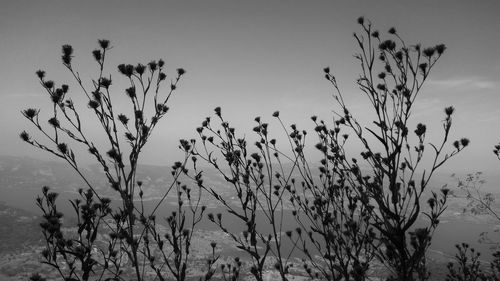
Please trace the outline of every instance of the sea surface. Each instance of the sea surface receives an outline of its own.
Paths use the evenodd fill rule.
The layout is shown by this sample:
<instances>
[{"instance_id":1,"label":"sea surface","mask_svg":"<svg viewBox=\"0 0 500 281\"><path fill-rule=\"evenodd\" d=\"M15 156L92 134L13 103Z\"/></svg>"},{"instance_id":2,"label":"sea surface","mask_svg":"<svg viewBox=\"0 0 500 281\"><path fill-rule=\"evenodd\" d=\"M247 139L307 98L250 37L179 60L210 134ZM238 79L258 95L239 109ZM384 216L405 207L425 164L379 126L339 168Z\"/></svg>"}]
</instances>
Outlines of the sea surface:
<instances>
[{"instance_id":1,"label":"sea surface","mask_svg":"<svg viewBox=\"0 0 500 281\"><path fill-rule=\"evenodd\" d=\"M478 242L481 233L488 232L490 236L498 239L500 235L495 230L495 225L489 224L482 221L476 221L469 219L461 219L461 215L450 218L445 218L440 224L434 234L431 247L431 253L441 256L443 258L450 258L454 256L456 252L455 244L466 242L477 250L482 253L481 259L485 261L491 260L491 245ZM42 190L38 189L23 188L19 189L14 192L3 192L1 200L8 205L24 209L36 214L41 214L35 203L36 194L40 194ZM223 217L223 224L230 232L240 233L243 229L243 224L239 219L232 215L227 213L226 209L221 207L215 208L208 208L205 214L212 213L214 214L221 213ZM68 200L77 198L79 194L64 192L58 196L58 208L69 218L74 212ZM161 204L156 213L158 218L166 217L178 208L175 203L166 201ZM284 211L282 231L293 230L297 227L296 222L289 211ZM205 218L196 227L205 230L217 230L220 228L212 222ZM258 227L261 232L268 233L272 231L271 225L267 222L262 214L258 222ZM151 210L158 204L159 200L150 200L144 202L145 211ZM285 251L287 251L293 246L285 237L284 242ZM423 225L425 221L419 221L417 225Z\"/></svg>"}]
</instances>

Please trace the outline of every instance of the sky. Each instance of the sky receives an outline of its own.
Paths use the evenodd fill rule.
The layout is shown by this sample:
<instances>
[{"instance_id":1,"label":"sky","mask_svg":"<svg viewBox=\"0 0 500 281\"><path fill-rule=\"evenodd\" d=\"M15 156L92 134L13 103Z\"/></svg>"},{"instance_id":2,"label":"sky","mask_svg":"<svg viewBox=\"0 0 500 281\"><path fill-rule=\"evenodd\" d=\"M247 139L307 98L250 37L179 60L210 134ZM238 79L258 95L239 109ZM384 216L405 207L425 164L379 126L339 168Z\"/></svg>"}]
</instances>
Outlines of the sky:
<instances>
[{"instance_id":1,"label":"sky","mask_svg":"<svg viewBox=\"0 0 500 281\"><path fill-rule=\"evenodd\" d=\"M105 71L114 77L113 94L124 99L120 106L127 106L116 65L123 63L146 63L153 59L164 58L170 78L180 66L187 71L170 103L171 111L156 130L142 156L143 163L169 165L182 156L177 147L179 139L196 137L195 130L207 116L213 115L213 108L221 106L224 115L241 135L250 136L254 117L261 116L270 123L273 134L284 136L271 114L277 109L286 124L298 123L301 128L313 130L309 116L315 115L329 121L338 107L332 97L333 89L323 77L322 68L330 66L348 103L361 118L370 109L367 101L355 85L360 69L353 57L357 47L352 34L360 31L356 21L359 15L369 19L378 30L385 31L394 26L408 43L420 43L424 45L446 44L447 50L434 69L417 102L413 121L427 124L429 141L440 141L444 107L452 105L456 108L451 138L469 137L471 146L444 166L442 171L499 173L500 165L492 153L493 146L500 142L500 54L500 1L277 1L225 1L221 0L145 1L112 0L62 1L49 0L38 1L2 1L0 12L0 108L0 155L16 155L55 160L50 156L22 143L18 135L21 130L35 131L19 112L28 107L38 107L47 114L49 102L35 75L35 70L44 69L57 84L69 83L71 96L76 100L83 96L60 61L60 45L71 44L75 50L74 62L82 78L87 81L98 72L90 53L101 38L109 39L113 45ZM99 134L90 120L86 130L98 138Z\"/></svg>"}]
</instances>

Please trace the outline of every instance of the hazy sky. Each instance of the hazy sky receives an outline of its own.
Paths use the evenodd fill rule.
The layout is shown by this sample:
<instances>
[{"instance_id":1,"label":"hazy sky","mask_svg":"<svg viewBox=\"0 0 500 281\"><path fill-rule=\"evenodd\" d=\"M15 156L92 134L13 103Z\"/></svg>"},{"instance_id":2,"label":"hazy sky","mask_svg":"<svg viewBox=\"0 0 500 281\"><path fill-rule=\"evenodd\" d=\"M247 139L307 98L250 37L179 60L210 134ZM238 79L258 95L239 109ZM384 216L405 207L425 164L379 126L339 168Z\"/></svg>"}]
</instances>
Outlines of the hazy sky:
<instances>
[{"instance_id":1,"label":"hazy sky","mask_svg":"<svg viewBox=\"0 0 500 281\"><path fill-rule=\"evenodd\" d=\"M470 171L500 171L500 162L496 161L491 151L500 140L500 30L500 1L233 1L127 1L123 0L107 1L33 1L2 1L0 12L0 96L2 100L0 114L1 145L0 154L27 155L52 159L21 142L18 135L22 129L33 130L19 112L28 106L47 108L48 102L33 72L45 68L49 77L59 84L71 81L71 76L60 63L60 45L69 43L75 47L75 64L84 80L97 73L91 54L99 38L111 39L113 47L106 70L116 79L114 94L124 96L116 66L120 63L146 63L153 59L164 58L171 75L179 66L188 70L172 101L170 114L157 129L148 149L144 153L144 162L169 165L178 158L177 144L178 138L191 138L204 117L211 115L215 106L221 106L226 117L244 134L250 135L254 117L260 115L269 120L275 134L282 134L270 114L279 109L286 123L297 123L307 129L313 129L309 117L314 114L329 120L337 107L331 97L332 89L323 77L322 67L331 66L349 103L360 115L369 108L354 82L360 69L352 56L357 48L351 33L359 31L356 19L360 16L368 17L379 30L385 31L394 26L409 43L437 44L445 43L448 48L421 94L414 116L415 122L428 123L429 139L437 141L441 131L442 109L452 104L457 108L452 138L466 136L471 139L471 148L449 163L445 170ZM83 95L71 82L71 97Z\"/></svg>"}]
</instances>

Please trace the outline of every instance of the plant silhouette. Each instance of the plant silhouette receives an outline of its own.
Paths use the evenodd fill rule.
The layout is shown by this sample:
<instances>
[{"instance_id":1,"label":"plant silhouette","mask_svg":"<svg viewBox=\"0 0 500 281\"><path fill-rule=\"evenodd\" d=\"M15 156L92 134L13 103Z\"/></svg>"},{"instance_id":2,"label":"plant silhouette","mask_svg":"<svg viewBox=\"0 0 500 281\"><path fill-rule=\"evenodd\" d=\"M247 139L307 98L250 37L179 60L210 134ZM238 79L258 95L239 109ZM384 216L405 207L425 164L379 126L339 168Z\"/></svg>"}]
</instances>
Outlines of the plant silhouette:
<instances>
[{"instance_id":1,"label":"plant silhouette","mask_svg":"<svg viewBox=\"0 0 500 281\"><path fill-rule=\"evenodd\" d=\"M439 142L427 143L427 125L419 123L412 129L414 106L425 82L447 48L443 44L427 47L408 45L393 27L384 35L373 28L372 23L362 17L357 20L362 32L353 34L358 50L354 57L360 64L360 75L356 82L374 117L373 123L363 124L350 109L333 71L328 67L323 69L325 78L331 85L336 106L332 124L313 116L315 147L320 154L320 161L313 163L306 152L308 132L294 125L286 126L278 111L271 114L285 136L287 146L279 145L279 136L271 133L271 124L256 116L253 133L258 141L252 144L224 118L220 107L215 108L215 117L207 117L197 129L199 140L180 140L179 145L185 157L171 166L172 181L152 212L145 212L143 183L137 176L140 155L155 127L168 112L170 99L185 72L181 67L164 91L167 79L163 60L134 65L121 63L117 68L130 86L123 91L130 104L130 114L118 113L110 92L114 81L105 72L105 59L111 46L108 40L99 40L99 48L91 52L98 67L98 74L88 89L72 63L73 49L69 44L62 47L62 62L74 78L87 99L87 107L96 119L106 141L104 145L93 141L85 130L80 111L69 96L69 88L66 84L59 87L40 70L36 73L53 106L48 125L41 123L40 109L28 108L21 112L43 136L43 142L24 131L19 135L24 142L65 160L81 177L89 189L79 191L79 198L70 201L77 216L76 234L63 230L62 214L56 206L57 194L44 187L36 202L43 213L42 232L47 246L42 254L44 263L54 268L64 280L187 280L193 236L199 223L206 217L231 239L245 256L221 263L216 242L209 243L212 251L201 279L240 280L248 274L258 281L266 280L269 269L277 272L280 280L287 281L300 267L304 274L315 280L370 280L373 262L383 264L387 270L387 280L428 280L430 276L426 256L433 234L446 207L449 190L434 191L429 189L429 182L437 170L469 144L468 138L449 141L454 106L444 108L443 133ZM83 146L100 166L119 204L115 205L100 193L79 164L75 146ZM204 170L198 165L200 161L220 175L231 189L234 198L228 198L218 192L217 187L204 180ZM171 192L176 192L176 210L167 215L165 226L159 224L156 211ZM201 202L203 192L223 207L227 213L211 213ZM234 231L225 220L229 215L241 223L241 231ZM352 143L361 144L362 152L353 156L345 147ZM457 259L466 257L467 247L461 247ZM34 274L30 280L44 280L39 274ZM182 177L190 178L191 184L182 184ZM427 219L417 227L417 220L422 216Z\"/></svg>"},{"instance_id":2,"label":"plant silhouette","mask_svg":"<svg viewBox=\"0 0 500 281\"><path fill-rule=\"evenodd\" d=\"M137 178L139 157L157 124L168 112L170 99L186 70L179 68L176 75L166 87L167 79L164 60L152 61L146 64L120 64L117 68L129 84L124 96L130 101L131 116L118 112L115 106L115 96L111 95L112 77L105 74L105 60L111 47L109 40L99 40L99 48L91 52L98 67L98 76L92 80L92 86L88 89L72 62L73 48L69 45L62 46L62 62L74 78L87 99L87 108L96 118L107 143L100 145L93 141L85 130L82 118L83 114L73 102L67 85L56 86L55 82L46 78L45 70L36 71L40 83L52 102L52 115L48 120L49 127L42 124L39 110L31 108L21 112L44 137L44 141L33 138L24 130L20 135L21 139L31 145L63 159L79 174L89 189L79 190L80 198L70 200L77 217L77 233L68 233L62 229L62 213L58 211L56 202L57 194L44 187L41 196L37 198L37 204L43 212L42 232L47 246L42 253L44 263L54 268L64 280L128 280L132 275L135 280L147 280L145 268L149 267L160 281L172 277L176 280L185 280L194 230L204 214L205 207L200 205L201 190L193 191L180 182L180 176L187 171L186 164L190 158L189 143L180 142L186 151L184 161L173 164L171 172L173 181L153 210L148 213L144 209L142 181ZM78 163L78 157L72 148L78 146L84 146L100 166L119 203L115 207L110 199L103 197ZM167 217L166 231L161 229L156 219L156 211L171 190L175 191L178 201L178 208ZM39 275L33 275L32 280L43 278Z\"/></svg>"},{"instance_id":3,"label":"plant silhouette","mask_svg":"<svg viewBox=\"0 0 500 281\"><path fill-rule=\"evenodd\" d=\"M286 280L291 266L289 258L296 249L305 255L303 266L310 277L328 280L366 280L371 260L378 260L390 270L388 280L427 280L430 274L426 265L426 254L431 242L432 235L446 206L449 190L427 192L429 183L435 171L470 144L467 138L457 140L448 148L453 113L455 109L451 106L444 108L443 139L437 143L426 144L426 125L419 123L413 131L415 137L410 137L411 131L409 127L416 99L431 71L446 49L443 44L425 48L418 44L409 46L392 27L388 32L389 39L382 39L380 32L374 30L371 23L363 18L358 18L362 33L353 35L360 51L354 55L361 65L361 73L356 82L368 101L375 118L373 124L365 125L359 123L344 100L336 79L328 67L324 69L325 77L334 89L334 98L340 109L335 115L333 126L312 116L318 141L315 147L323 154L319 166L319 175L315 175L304 153L307 132L292 124L288 130L276 111L273 115L286 133L290 148L288 152L278 147L276 139L270 137L269 124L257 117L254 131L258 140L252 148L223 117L221 107L214 108L220 126L214 126L211 117L206 118L198 129L202 146L193 152L195 156L215 168L233 188L238 200L229 202L203 181L199 172L191 177L227 209L229 215L240 219L245 225L245 230L239 234L231 233L223 223L223 214L209 215L210 219L232 238L240 247L252 257L252 274L258 280L263 280L264 260L273 259L281 280ZM287 203L291 205L297 225L295 231L287 230L282 235L283 215ZM360 160L347 154L344 145L352 140L360 142L363 148ZM426 146L431 148L431 164L425 167L422 160ZM293 243L292 250L284 252L282 236L287 236ZM428 220L425 226L416 228L417 218L423 214ZM272 225L272 231L267 233L260 231L259 223ZM292 164L286 170L282 158ZM256 218L259 211L263 219ZM361 163L369 167L363 170Z\"/></svg>"}]
</instances>

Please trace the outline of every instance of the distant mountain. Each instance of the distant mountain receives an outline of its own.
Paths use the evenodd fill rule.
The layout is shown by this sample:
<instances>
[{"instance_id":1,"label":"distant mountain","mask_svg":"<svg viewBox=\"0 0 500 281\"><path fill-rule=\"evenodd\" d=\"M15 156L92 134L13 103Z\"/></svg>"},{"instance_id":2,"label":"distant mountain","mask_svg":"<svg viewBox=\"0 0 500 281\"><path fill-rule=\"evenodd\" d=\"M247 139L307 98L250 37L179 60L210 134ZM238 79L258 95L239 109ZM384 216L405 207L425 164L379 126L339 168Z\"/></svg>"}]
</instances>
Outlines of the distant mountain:
<instances>
[{"instance_id":1,"label":"distant mountain","mask_svg":"<svg viewBox=\"0 0 500 281\"><path fill-rule=\"evenodd\" d=\"M0 156L0 188L9 188L13 187L20 188L38 188L42 185L65 186L75 181L76 177L75 173L71 171L71 168L61 162L47 161L24 157Z\"/></svg>"},{"instance_id":2,"label":"distant mountain","mask_svg":"<svg viewBox=\"0 0 500 281\"><path fill-rule=\"evenodd\" d=\"M0 156L0 198L13 205L24 207L28 202L31 206L35 197L43 186L47 186L60 193L74 196L79 188L88 188L82 179L70 166L63 162L42 160L25 157ZM173 180L170 167L165 166L141 165L138 170L136 179L143 182L142 188L145 200L160 199L172 184ZM95 189L105 197L117 198L117 193L111 189L100 165L95 164L81 167L81 171L87 178ZM234 192L221 174L212 167L199 167L203 172L204 182L222 196L229 198L234 197ZM456 188L456 181L447 173L435 173L428 190L437 190L446 185L451 189ZM496 181L493 175L488 174L486 187L496 185L500 180ZM185 184L193 186L194 182L186 177L179 179ZM314 176L318 176L317 166L313 163L310 168ZM292 164L284 164L285 171L291 171ZM297 179L301 178L295 170L293 176ZM460 178L465 178L465 175L459 175ZM419 178L417 174L416 178L417 182Z\"/></svg>"},{"instance_id":3,"label":"distant mountain","mask_svg":"<svg viewBox=\"0 0 500 281\"><path fill-rule=\"evenodd\" d=\"M0 192L3 193L9 191L14 192L22 190L40 190L42 186L47 186L59 192L66 192L75 193L80 188L87 188L85 183L77 172L64 162L48 161L24 157L0 156ZM156 189L165 184L171 177L167 167L155 166L141 166L137 178L145 183L144 188L154 186ZM81 171L95 188L102 194L106 196L111 196L116 193L110 189L107 180L100 166L96 165L82 166Z\"/></svg>"},{"instance_id":4,"label":"distant mountain","mask_svg":"<svg viewBox=\"0 0 500 281\"><path fill-rule=\"evenodd\" d=\"M87 189L88 187L80 175L64 162L49 161L24 157L0 156L0 200L5 201L7 205L14 206L38 213L38 209L35 205L35 199L41 192L42 186L48 186L54 191L60 193L59 201L64 202L78 196L77 192L79 188ZM151 200L158 199L164 196L173 181L170 167L164 166L140 165L137 172L136 180L141 181L145 200ZM118 199L118 193L109 187L108 181L99 165L95 164L81 167L81 171L100 195L114 199ZM204 180L222 195L230 197L231 191L221 175L209 169L204 169ZM194 181L185 177L180 179L184 184L194 186ZM170 192L167 201L174 201L175 192ZM206 196L206 200L211 199ZM208 201L204 203L209 205Z\"/></svg>"}]
</instances>

